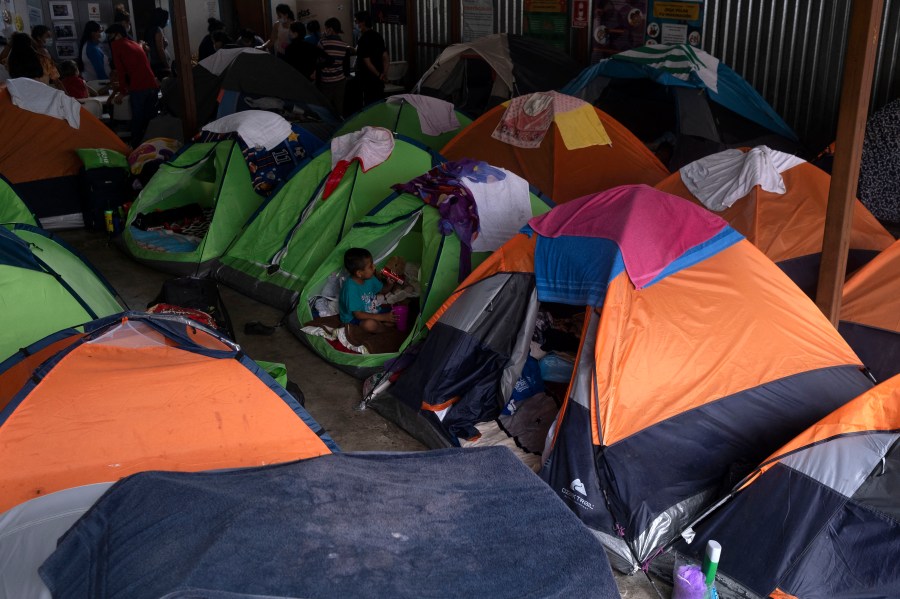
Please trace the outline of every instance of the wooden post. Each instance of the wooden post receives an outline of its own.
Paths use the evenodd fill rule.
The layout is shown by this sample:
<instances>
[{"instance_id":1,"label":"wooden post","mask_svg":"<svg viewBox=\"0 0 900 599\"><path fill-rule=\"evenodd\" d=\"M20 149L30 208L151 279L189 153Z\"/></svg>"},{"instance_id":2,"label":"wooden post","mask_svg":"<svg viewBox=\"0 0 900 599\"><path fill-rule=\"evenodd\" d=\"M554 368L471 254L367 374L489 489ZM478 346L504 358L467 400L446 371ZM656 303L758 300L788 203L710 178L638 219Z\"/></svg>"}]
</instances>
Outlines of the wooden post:
<instances>
[{"instance_id":1,"label":"wooden post","mask_svg":"<svg viewBox=\"0 0 900 599\"><path fill-rule=\"evenodd\" d=\"M172 16L172 27L177 75L184 104L182 121L184 140L186 144L197 132L197 110L191 59L191 52L187 22L185 0L173 0L172 5L173 12Z\"/></svg>"},{"instance_id":2,"label":"wooden post","mask_svg":"<svg viewBox=\"0 0 900 599\"><path fill-rule=\"evenodd\" d=\"M852 208L856 192L865 127L871 94L873 72L885 0L853 0L847 50L845 58L835 152L830 186L816 299L817 305L836 327L838 323L852 221Z\"/></svg>"}]
</instances>

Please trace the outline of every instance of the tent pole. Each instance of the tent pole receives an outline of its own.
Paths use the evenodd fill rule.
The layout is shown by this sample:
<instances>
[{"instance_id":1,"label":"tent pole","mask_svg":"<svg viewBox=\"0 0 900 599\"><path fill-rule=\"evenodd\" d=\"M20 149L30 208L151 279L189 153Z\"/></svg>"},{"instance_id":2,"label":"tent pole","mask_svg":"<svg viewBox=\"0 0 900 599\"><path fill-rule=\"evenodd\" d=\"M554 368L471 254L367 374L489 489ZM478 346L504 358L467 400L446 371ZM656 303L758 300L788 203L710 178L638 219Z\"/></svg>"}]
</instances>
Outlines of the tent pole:
<instances>
[{"instance_id":1,"label":"tent pole","mask_svg":"<svg viewBox=\"0 0 900 599\"><path fill-rule=\"evenodd\" d=\"M188 142L197 131L197 115L191 59L191 51L187 24L185 0L172 0L172 25L173 39L175 50L177 75L184 104L182 121L184 141Z\"/></svg>"},{"instance_id":2,"label":"tent pole","mask_svg":"<svg viewBox=\"0 0 900 599\"><path fill-rule=\"evenodd\" d=\"M853 203L856 195L864 133L871 93L873 73L885 0L853 0L847 50L845 58L834 162L830 186L816 299L817 305L836 327L839 320L842 291L847 262Z\"/></svg>"}]
</instances>

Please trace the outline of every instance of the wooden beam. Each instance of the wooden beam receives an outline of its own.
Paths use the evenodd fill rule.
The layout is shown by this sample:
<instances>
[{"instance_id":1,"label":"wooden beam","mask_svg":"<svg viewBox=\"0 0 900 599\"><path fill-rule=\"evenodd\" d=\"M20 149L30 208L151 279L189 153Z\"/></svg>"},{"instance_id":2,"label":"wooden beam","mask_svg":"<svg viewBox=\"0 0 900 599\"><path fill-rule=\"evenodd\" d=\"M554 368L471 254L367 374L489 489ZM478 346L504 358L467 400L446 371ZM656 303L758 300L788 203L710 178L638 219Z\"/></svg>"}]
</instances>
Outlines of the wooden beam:
<instances>
[{"instance_id":1,"label":"wooden beam","mask_svg":"<svg viewBox=\"0 0 900 599\"><path fill-rule=\"evenodd\" d=\"M172 29L175 54L176 71L184 104L182 122L184 139L186 143L196 134L198 126L197 119L197 110L191 59L191 51L189 39L185 0L172 0Z\"/></svg>"},{"instance_id":2,"label":"wooden beam","mask_svg":"<svg viewBox=\"0 0 900 599\"><path fill-rule=\"evenodd\" d=\"M835 152L825 225L822 253L816 296L817 305L836 327L839 319L852 219L853 202L855 198L866 122L871 94L873 73L885 0L854 0L852 4L847 50L845 58Z\"/></svg>"}]
</instances>

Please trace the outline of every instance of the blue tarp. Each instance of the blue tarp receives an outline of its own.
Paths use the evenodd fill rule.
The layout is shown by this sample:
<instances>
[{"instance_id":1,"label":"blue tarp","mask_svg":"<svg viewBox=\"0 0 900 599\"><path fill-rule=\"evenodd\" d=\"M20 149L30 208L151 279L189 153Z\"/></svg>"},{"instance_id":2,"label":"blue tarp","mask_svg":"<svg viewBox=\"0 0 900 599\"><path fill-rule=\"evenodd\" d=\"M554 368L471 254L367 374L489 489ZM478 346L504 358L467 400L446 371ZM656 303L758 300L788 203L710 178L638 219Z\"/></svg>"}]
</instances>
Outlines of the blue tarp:
<instances>
[{"instance_id":1,"label":"blue tarp","mask_svg":"<svg viewBox=\"0 0 900 599\"><path fill-rule=\"evenodd\" d=\"M601 545L556 494L504 447L408 453L338 454L280 465L215 473L146 472L117 482L66 535L39 571L55 597L242 597L475 597L620 597Z\"/></svg>"}]
</instances>

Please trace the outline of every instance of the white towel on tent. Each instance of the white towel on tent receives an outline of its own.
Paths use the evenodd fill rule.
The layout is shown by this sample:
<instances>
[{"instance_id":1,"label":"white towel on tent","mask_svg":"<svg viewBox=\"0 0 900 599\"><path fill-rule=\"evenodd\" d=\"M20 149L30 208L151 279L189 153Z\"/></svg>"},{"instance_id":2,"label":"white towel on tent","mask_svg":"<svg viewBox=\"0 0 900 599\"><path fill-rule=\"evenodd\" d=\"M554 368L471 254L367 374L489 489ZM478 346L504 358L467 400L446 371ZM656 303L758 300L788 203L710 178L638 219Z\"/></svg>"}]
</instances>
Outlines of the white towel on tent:
<instances>
[{"instance_id":1,"label":"white towel on tent","mask_svg":"<svg viewBox=\"0 0 900 599\"><path fill-rule=\"evenodd\" d=\"M394 136L387 128L366 126L357 131L333 138L331 142L332 164L332 170L341 162L351 162L355 159L359 159L364 172L381 164L390 157L394 147Z\"/></svg>"},{"instance_id":2,"label":"white towel on tent","mask_svg":"<svg viewBox=\"0 0 900 599\"><path fill-rule=\"evenodd\" d=\"M482 182L476 182L466 178L462 181L472 194L476 204L479 218L479 233L472 242L472 250L478 252L491 252L500 248L503 244L516 235L519 231L533 216L532 212L528 182L517 175L505 169L497 169L503 171L506 175L505 179Z\"/></svg>"},{"instance_id":3,"label":"white towel on tent","mask_svg":"<svg viewBox=\"0 0 900 599\"><path fill-rule=\"evenodd\" d=\"M708 208L715 211L723 211L748 194L752 188L758 185L764 190L773 193L784 194L786 190L781 173L805 161L795 156L771 149L766 146L758 146L745 153L737 149L730 149L700 159L681 168L680 172L682 179L689 191Z\"/></svg>"},{"instance_id":4,"label":"white towel on tent","mask_svg":"<svg viewBox=\"0 0 900 599\"><path fill-rule=\"evenodd\" d=\"M216 76L221 75L237 56L243 53L265 54L264 51L253 48L231 48L227 49L222 49L217 51L210 56L197 63Z\"/></svg>"},{"instance_id":5,"label":"white towel on tent","mask_svg":"<svg viewBox=\"0 0 900 599\"><path fill-rule=\"evenodd\" d=\"M412 105L417 111L422 132L427 135L434 136L457 129L460 125L453 104L444 100L437 98L415 94L399 94L387 98L387 103L398 103L405 101Z\"/></svg>"},{"instance_id":6,"label":"white towel on tent","mask_svg":"<svg viewBox=\"0 0 900 599\"><path fill-rule=\"evenodd\" d=\"M664 71L679 79L688 81L692 73L696 76L712 91L717 93L719 59L703 51L686 44L668 45L659 44L650 46L642 46L613 55L612 60L623 60L644 65Z\"/></svg>"},{"instance_id":7,"label":"white towel on tent","mask_svg":"<svg viewBox=\"0 0 900 599\"><path fill-rule=\"evenodd\" d=\"M74 129L78 129L80 125L81 104L63 92L35 80L26 78L16 78L7 80L7 85L13 104L23 109L31 112L45 115L64 120Z\"/></svg>"},{"instance_id":8,"label":"white towel on tent","mask_svg":"<svg viewBox=\"0 0 900 599\"><path fill-rule=\"evenodd\" d=\"M231 114L206 125L201 129L215 133L225 133L236 132L249 147L260 147L270 150L280 144L292 134L291 124L281 116L272 112L256 110L248 110Z\"/></svg>"}]
</instances>

